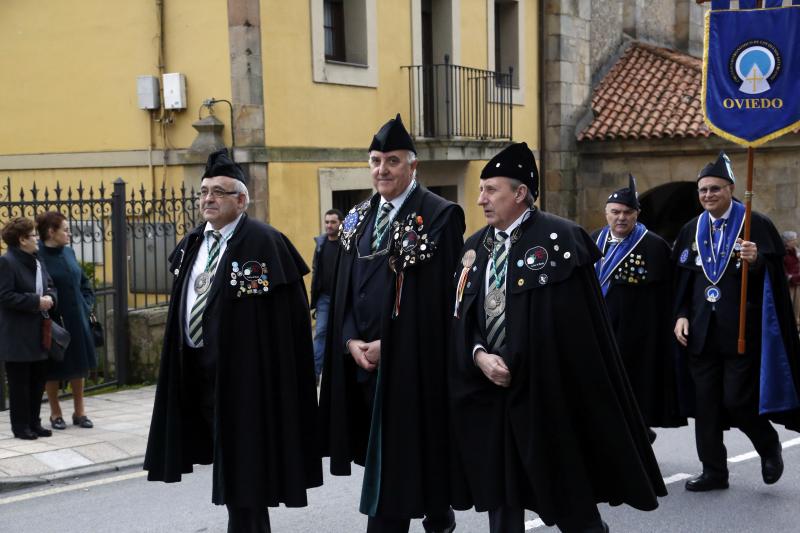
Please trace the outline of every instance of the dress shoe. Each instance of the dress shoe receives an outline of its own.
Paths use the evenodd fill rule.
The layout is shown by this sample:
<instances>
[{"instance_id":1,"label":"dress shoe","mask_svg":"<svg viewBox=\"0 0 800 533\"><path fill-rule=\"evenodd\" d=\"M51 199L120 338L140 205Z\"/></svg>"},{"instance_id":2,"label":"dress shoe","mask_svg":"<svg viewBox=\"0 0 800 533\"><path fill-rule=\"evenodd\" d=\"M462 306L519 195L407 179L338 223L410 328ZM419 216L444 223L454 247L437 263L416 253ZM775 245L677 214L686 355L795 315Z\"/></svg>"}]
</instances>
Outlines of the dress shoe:
<instances>
[{"instance_id":1,"label":"dress shoe","mask_svg":"<svg viewBox=\"0 0 800 533\"><path fill-rule=\"evenodd\" d=\"M39 437L51 437L52 435L52 431L41 426L43 425L39 424L31 427L31 430Z\"/></svg>"},{"instance_id":2,"label":"dress shoe","mask_svg":"<svg viewBox=\"0 0 800 533\"><path fill-rule=\"evenodd\" d=\"M82 428L93 428L93 424L91 420L85 415L79 416L73 414L72 418L73 424Z\"/></svg>"},{"instance_id":3,"label":"dress shoe","mask_svg":"<svg viewBox=\"0 0 800 533\"><path fill-rule=\"evenodd\" d=\"M694 492L702 492L720 489L725 489L729 488L728 478L724 477L713 476L705 473L703 473L687 481L685 485L686 490Z\"/></svg>"},{"instance_id":4,"label":"dress shoe","mask_svg":"<svg viewBox=\"0 0 800 533\"><path fill-rule=\"evenodd\" d=\"M765 484L775 484L780 478L784 469L784 462L783 464L781 449L779 448L776 454L766 457L761 457L761 462L762 478Z\"/></svg>"},{"instance_id":5,"label":"dress shoe","mask_svg":"<svg viewBox=\"0 0 800 533\"><path fill-rule=\"evenodd\" d=\"M13 431L14 437L19 439L26 440L36 440L38 437L36 433L29 429L24 429L19 431Z\"/></svg>"},{"instance_id":6,"label":"dress shoe","mask_svg":"<svg viewBox=\"0 0 800 533\"><path fill-rule=\"evenodd\" d=\"M602 524L604 533L609 533L610 531L610 529L607 523L603 521L602 520Z\"/></svg>"},{"instance_id":7,"label":"dress shoe","mask_svg":"<svg viewBox=\"0 0 800 533\"><path fill-rule=\"evenodd\" d=\"M647 428L649 443L652 445L655 441L657 437L657 433L650 428Z\"/></svg>"},{"instance_id":8,"label":"dress shoe","mask_svg":"<svg viewBox=\"0 0 800 533\"><path fill-rule=\"evenodd\" d=\"M58 430L65 430L67 426L64 420L61 416L54 418L53 420L52 416L50 419L50 423L52 428Z\"/></svg>"}]
</instances>

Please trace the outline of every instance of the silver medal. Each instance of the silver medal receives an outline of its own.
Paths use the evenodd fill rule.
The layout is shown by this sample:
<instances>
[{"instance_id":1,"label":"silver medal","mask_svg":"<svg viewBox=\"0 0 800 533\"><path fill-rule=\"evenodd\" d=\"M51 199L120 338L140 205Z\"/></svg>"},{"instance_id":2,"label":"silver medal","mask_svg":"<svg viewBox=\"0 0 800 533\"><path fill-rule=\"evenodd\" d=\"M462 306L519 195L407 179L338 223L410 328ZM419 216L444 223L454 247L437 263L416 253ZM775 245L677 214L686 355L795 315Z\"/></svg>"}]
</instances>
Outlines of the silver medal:
<instances>
[{"instance_id":1,"label":"silver medal","mask_svg":"<svg viewBox=\"0 0 800 533\"><path fill-rule=\"evenodd\" d=\"M491 318L498 316L504 312L505 304L505 293L500 289L493 289L486 295L485 304L484 304L486 315Z\"/></svg>"},{"instance_id":2,"label":"silver medal","mask_svg":"<svg viewBox=\"0 0 800 533\"><path fill-rule=\"evenodd\" d=\"M201 272L197 277L194 282L194 287L195 291L198 295L202 295L207 291L211 284L211 274L208 272Z\"/></svg>"}]
</instances>

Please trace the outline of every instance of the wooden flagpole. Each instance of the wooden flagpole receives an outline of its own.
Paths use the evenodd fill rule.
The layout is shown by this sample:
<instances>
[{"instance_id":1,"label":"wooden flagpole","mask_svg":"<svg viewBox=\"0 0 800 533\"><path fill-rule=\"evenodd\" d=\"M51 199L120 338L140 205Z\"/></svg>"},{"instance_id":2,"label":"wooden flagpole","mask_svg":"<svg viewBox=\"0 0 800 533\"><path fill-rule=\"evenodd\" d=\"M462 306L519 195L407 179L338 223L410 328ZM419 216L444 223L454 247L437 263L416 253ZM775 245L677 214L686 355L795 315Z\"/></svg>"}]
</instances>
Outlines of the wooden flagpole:
<instances>
[{"instance_id":1,"label":"wooden flagpole","mask_svg":"<svg viewBox=\"0 0 800 533\"><path fill-rule=\"evenodd\" d=\"M738 354L744 354L746 349L746 309L748 285L748 279L749 263L742 260L739 323ZM747 169L747 180L745 194L745 207L746 209L743 241L749 241L750 237L751 223L753 177L754 155L754 147L748 147L747 152L748 156Z\"/></svg>"}]
</instances>

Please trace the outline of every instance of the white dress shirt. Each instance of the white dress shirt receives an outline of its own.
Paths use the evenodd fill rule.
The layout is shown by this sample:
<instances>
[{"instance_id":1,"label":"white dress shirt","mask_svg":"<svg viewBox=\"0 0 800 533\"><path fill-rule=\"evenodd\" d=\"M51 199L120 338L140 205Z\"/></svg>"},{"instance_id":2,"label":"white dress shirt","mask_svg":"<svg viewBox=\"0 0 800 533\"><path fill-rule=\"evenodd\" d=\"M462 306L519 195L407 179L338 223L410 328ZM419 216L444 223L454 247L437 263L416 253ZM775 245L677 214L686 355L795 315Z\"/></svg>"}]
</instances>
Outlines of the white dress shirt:
<instances>
[{"instance_id":1,"label":"white dress shirt","mask_svg":"<svg viewBox=\"0 0 800 533\"><path fill-rule=\"evenodd\" d=\"M196 279L201 273L205 271L209 248L211 244L209 240L213 238L208 234L215 229L207 222L203 235L203 242L200 247L187 282L184 330L185 343L192 348L198 347L190 340L189 327L192 309L198 297L194 287L194 283ZM236 219L219 230L222 235L220 242L219 258L214 273L215 273L222 261L222 257L226 250L228 241L240 220L242 216L241 213Z\"/></svg>"}]
</instances>

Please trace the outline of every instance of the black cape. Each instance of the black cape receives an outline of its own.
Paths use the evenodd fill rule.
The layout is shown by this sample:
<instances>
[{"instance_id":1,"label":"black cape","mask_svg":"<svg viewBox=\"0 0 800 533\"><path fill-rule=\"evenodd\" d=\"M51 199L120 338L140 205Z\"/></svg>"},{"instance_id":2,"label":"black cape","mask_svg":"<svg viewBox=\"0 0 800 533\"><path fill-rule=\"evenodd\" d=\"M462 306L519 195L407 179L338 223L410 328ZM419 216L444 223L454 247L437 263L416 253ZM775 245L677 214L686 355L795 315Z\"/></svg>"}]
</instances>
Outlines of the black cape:
<instances>
[{"instance_id":1,"label":"black cape","mask_svg":"<svg viewBox=\"0 0 800 533\"><path fill-rule=\"evenodd\" d=\"M379 459L380 494L363 494L361 503L379 498L376 515L394 517L421 517L430 510L448 509L448 462L450 447L446 382L446 359L452 302L450 286L451 273L458 261L457 254L463 242L464 216L460 207L418 186L410 195L394 220L405 221L413 212L422 218L428 237L437 244L433 257L405 269L399 316L392 318L396 289L393 283L380 305L381 321L381 357L379 382L374 403L381 406L380 420L382 434ZM331 474L350 475L352 462L365 465L372 416L357 381L356 366L350 354L344 352L342 333L344 317L351 294L352 271L357 252L343 236L333 293L320 398L320 429L323 454L330 457ZM380 198L376 194L372 199L355 207L364 213L364 221L370 221L369 213L377 208ZM376 482L376 469L372 466L365 469L365 479ZM354 243L365 229L366 223L361 223L352 237Z\"/></svg>"},{"instance_id":2,"label":"black cape","mask_svg":"<svg viewBox=\"0 0 800 533\"><path fill-rule=\"evenodd\" d=\"M651 427L678 427L687 425L685 417L681 416L678 400L673 342L672 283L671 249L663 239L651 231L647 231L639 242L622 260L610 275L610 285L605 297L611 323L628 378L646 424ZM592 234L592 240L596 243L600 230ZM601 254L605 247L601 242Z\"/></svg>"},{"instance_id":3,"label":"black cape","mask_svg":"<svg viewBox=\"0 0 800 533\"><path fill-rule=\"evenodd\" d=\"M272 227L243 215L220 260L203 320L205 352L214 354L217 359L213 446L197 436L192 420L198 406L192 403L194 384L183 380L183 289L202 241L203 225L187 235L172 254L170 270L175 276L166 327L153 415L144 466L150 480L177 482L197 464L214 464L212 501L239 507L302 506L307 505L306 488L322 485L321 461L315 445L316 392L308 301L302 278L309 270L289 240ZM243 269L250 260L266 265L268 292L260 285L250 293L240 293L238 284L232 285L234 261Z\"/></svg>"},{"instance_id":4,"label":"black cape","mask_svg":"<svg viewBox=\"0 0 800 533\"><path fill-rule=\"evenodd\" d=\"M491 229L486 227L468 239L463 249L477 252L454 326L455 340L450 372L454 441L454 507L464 509L474 506L479 511L510 505L534 510L548 526L598 502L627 503L643 511L657 508L656 496L667 494L618 352L592 264L600 257L596 246L582 228L561 218L536 210L522 225L518 241L512 244L508 265L506 307L506 350L502 355L513 377L509 389L493 385L473 362L472 351L475 344L488 255L485 240ZM525 266L532 253L540 260L535 270Z\"/></svg>"},{"instance_id":5,"label":"black cape","mask_svg":"<svg viewBox=\"0 0 800 533\"><path fill-rule=\"evenodd\" d=\"M768 275L771 285L779 331L774 332L780 337L786 352L788 368L784 376L790 382L781 384L759 377L760 395L768 395L770 386L790 387L800 394L800 343L783 263L785 248L777 230L771 221L759 212L751 211L751 241L756 243L763 267L748 269L748 281L745 348L747 353L761 359L764 355L761 342L762 332L764 281ZM690 299L699 297L696 293L711 284L705 277L700 266L696 264L697 253L695 241L699 215L684 225L677 237L672 256L676 271L675 316L688 316L687 306ZM720 316L728 332L727 353L736 353L738 334L738 314L741 284L741 272L732 257L719 284L722 289L723 298L733 298L736 304L728 309L730 314ZM684 414L693 418L695 397L694 384L688 370L688 350L677 347L680 404ZM767 414L770 420L794 431L800 431L800 408ZM705 323L711 318L705 308L690 318L689 335L690 347L699 353L703 339L692 338L692 330L705 330Z\"/></svg>"}]
</instances>

